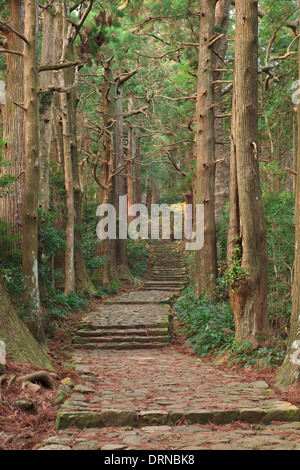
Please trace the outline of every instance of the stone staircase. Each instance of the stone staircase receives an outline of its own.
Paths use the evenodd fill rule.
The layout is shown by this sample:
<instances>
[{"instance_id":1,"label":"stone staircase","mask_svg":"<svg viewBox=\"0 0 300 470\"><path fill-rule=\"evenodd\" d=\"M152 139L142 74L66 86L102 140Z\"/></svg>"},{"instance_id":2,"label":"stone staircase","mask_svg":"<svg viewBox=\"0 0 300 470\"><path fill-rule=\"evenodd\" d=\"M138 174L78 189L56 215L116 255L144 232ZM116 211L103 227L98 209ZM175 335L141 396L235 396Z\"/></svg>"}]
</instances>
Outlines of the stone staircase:
<instances>
[{"instance_id":1,"label":"stone staircase","mask_svg":"<svg viewBox=\"0 0 300 470\"><path fill-rule=\"evenodd\" d=\"M169 241L158 241L152 241L152 255L153 265L149 278L141 289L117 297L109 300L96 311L88 314L79 325L76 335L73 340L74 348L91 350L102 349L120 350L125 349L158 349L165 348L170 340L170 300L187 284L187 274L182 255L176 248L175 244Z\"/></svg>"},{"instance_id":2,"label":"stone staircase","mask_svg":"<svg viewBox=\"0 0 300 470\"><path fill-rule=\"evenodd\" d=\"M182 255L176 247L174 243L167 241L152 241L153 251L152 260L153 258L153 268L149 277L149 279L144 285L144 290L161 290L180 291L187 283L187 276L186 267Z\"/></svg>"},{"instance_id":3,"label":"stone staircase","mask_svg":"<svg viewBox=\"0 0 300 470\"><path fill-rule=\"evenodd\" d=\"M235 449L279 448L300 449L300 412L298 407L284 401L262 381L248 382L233 371L225 372L208 364L196 357L185 354L172 347L168 347L170 319L170 300L187 281L184 265L175 245L169 242L153 242L153 267L150 278L140 290L118 296L102 305L97 311L89 313L80 324L74 341L73 366L80 379L80 383L67 385L62 380L61 391L65 396L57 415L56 423L57 433L39 446L42 450L99 449L108 451L142 449L213 449L216 444L219 450L231 448L231 441ZM287 432L287 426L292 426L290 434L284 442L282 434ZM226 432L225 425L236 422L236 432L230 426ZM273 422L287 422L276 428L271 427Z\"/></svg>"}]
</instances>

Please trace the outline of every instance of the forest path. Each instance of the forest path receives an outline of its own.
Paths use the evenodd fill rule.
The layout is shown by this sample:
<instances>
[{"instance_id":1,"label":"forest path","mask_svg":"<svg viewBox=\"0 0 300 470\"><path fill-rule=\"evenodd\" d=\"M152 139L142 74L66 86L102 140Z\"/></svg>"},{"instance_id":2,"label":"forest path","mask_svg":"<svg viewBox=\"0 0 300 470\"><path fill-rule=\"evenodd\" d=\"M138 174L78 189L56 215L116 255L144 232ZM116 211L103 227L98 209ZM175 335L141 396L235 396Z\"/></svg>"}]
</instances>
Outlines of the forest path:
<instances>
[{"instance_id":1,"label":"forest path","mask_svg":"<svg viewBox=\"0 0 300 470\"><path fill-rule=\"evenodd\" d=\"M102 305L96 312L89 313L80 324L74 342L74 366L81 379L81 383L69 389L69 396L59 410L56 422L57 434L42 444L42 449L74 449L131 450L136 449L163 450L232 449L300 449L300 424L299 409L289 403L279 400L265 382L249 383L237 375L225 373L206 364L196 357L180 352L169 342L170 312L170 301L188 280L181 254L171 242L153 242L153 266L150 278L140 290L118 296Z\"/></svg>"}]
</instances>

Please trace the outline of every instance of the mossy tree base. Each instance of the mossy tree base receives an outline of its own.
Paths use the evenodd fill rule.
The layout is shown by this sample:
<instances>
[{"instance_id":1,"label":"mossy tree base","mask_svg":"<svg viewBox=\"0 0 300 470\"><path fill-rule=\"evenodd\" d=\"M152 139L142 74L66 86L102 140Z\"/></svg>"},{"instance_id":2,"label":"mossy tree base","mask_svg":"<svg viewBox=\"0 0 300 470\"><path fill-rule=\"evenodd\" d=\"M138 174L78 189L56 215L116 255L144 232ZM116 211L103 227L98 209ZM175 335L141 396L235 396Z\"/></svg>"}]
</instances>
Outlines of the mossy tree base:
<instances>
[{"instance_id":1,"label":"mossy tree base","mask_svg":"<svg viewBox=\"0 0 300 470\"><path fill-rule=\"evenodd\" d=\"M2 279L0 277L0 340L4 342L6 347L6 354L8 358L19 363L28 364L42 368L54 370L54 366L50 359L31 334L28 329L19 318L12 305Z\"/></svg>"}]
</instances>

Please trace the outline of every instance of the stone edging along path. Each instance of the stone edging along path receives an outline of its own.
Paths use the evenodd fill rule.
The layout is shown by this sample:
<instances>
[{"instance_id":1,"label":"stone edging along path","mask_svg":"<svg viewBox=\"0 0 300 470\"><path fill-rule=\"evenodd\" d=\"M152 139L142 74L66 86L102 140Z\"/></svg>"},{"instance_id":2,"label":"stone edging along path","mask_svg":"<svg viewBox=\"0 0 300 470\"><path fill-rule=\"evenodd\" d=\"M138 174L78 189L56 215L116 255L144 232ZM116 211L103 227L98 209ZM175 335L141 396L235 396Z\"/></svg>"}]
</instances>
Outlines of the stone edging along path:
<instances>
[{"instance_id":1,"label":"stone edging along path","mask_svg":"<svg viewBox=\"0 0 300 470\"><path fill-rule=\"evenodd\" d=\"M170 308L168 304L173 295L178 292L178 277L181 286L188 282L182 257L172 242L157 242L152 245L154 265L150 279L141 290L120 296L107 302L96 311L88 314L79 325L74 341L74 366L81 378L81 385L66 387L70 394L57 413L56 426L58 430L98 428L127 427L143 429L160 426L176 428L181 425L192 426L213 424L221 426L237 421L251 424L258 423L265 426L273 422L300 422L299 409L287 402L279 400L265 382L245 383L237 375L227 374L204 363L199 359L177 352L170 343ZM168 283L167 291L164 283Z\"/></svg>"}]
</instances>

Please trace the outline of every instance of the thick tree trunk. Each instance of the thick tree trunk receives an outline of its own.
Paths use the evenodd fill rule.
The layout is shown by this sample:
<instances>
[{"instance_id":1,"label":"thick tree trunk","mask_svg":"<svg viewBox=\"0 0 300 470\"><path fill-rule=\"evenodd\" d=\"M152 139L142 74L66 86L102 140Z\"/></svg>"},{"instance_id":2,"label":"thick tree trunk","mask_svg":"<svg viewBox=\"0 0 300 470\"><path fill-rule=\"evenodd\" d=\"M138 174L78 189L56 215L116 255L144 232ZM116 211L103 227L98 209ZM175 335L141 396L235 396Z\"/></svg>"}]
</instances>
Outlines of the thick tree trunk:
<instances>
[{"instance_id":1,"label":"thick tree trunk","mask_svg":"<svg viewBox=\"0 0 300 470\"><path fill-rule=\"evenodd\" d=\"M103 127L104 131L102 143L102 152L100 176L101 187L99 200L100 204L112 204L113 200L112 183L112 177L111 179L113 160L113 148L112 129L115 105L115 98L113 77L111 69L111 59L104 63L104 81L102 97L103 95ZM98 251L99 255L103 257L105 262L104 263L99 270L99 279L104 286L110 286L111 277L117 273L112 273L111 242L107 237L106 239L99 242Z\"/></svg>"},{"instance_id":2,"label":"thick tree trunk","mask_svg":"<svg viewBox=\"0 0 300 470\"><path fill-rule=\"evenodd\" d=\"M49 209L50 188L49 179L50 156L52 136L53 108L53 93L50 91L40 94L40 180L39 207L46 211ZM55 13L54 8L49 8L43 11L43 18L42 22L43 26L41 50L41 64L52 64L56 63L55 59L56 51L56 36ZM39 84L40 90L45 90L54 85L54 71L41 72Z\"/></svg>"},{"instance_id":3,"label":"thick tree trunk","mask_svg":"<svg viewBox=\"0 0 300 470\"><path fill-rule=\"evenodd\" d=\"M83 193L79 178L76 122L77 98L75 83L76 78L74 68L70 67L56 73L58 87L69 91L54 94L54 104L52 125L53 137L52 155L55 157L55 161L59 161L64 171L67 197L67 217L65 227L67 249L64 258L56 256L56 261L60 264L65 273L65 294L75 290L82 291L95 291L87 272L82 249L82 199ZM55 1L55 22L56 54L55 59L56 63L63 60L72 62L74 60L73 31L69 24L69 5L67 0L63 4ZM64 41L59 40L63 37Z\"/></svg>"},{"instance_id":4,"label":"thick tree trunk","mask_svg":"<svg viewBox=\"0 0 300 470\"><path fill-rule=\"evenodd\" d=\"M73 136L71 126L70 108L69 104L70 98L69 93L65 92L60 92L60 107L62 119L63 148L64 160L64 168L66 195L66 205L67 207L65 233L66 244L65 261L65 287L64 289L65 295L75 291L75 277L74 254L74 247L75 235L74 228L75 220L74 197L74 181L72 155ZM62 24L63 44L62 49L61 62L69 61L70 50L72 42L71 33L71 28L68 21L69 12L66 0L61 6L63 19ZM63 69L58 72L58 82L59 86L62 90L67 88L70 83L70 68Z\"/></svg>"},{"instance_id":5,"label":"thick tree trunk","mask_svg":"<svg viewBox=\"0 0 300 470\"><path fill-rule=\"evenodd\" d=\"M122 94L123 86L118 81L115 85L115 121L113 127L113 143L114 165L114 171L119 174L116 174L113 179L114 191L114 206L118 215L119 221L119 226L123 225L121 221L125 215L121 213L121 209L119 205L119 198L125 195L125 168L121 172L120 170L124 165L125 161L124 156L124 136L123 113ZM118 238L116 241L116 256L118 277L122 280L131 280L132 276L130 272L128 264L126 239Z\"/></svg>"},{"instance_id":6,"label":"thick tree trunk","mask_svg":"<svg viewBox=\"0 0 300 470\"><path fill-rule=\"evenodd\" d=\"M134 190L133 192L134 196L134 203L137 204L141 204L142 197L141 192L141 150L140 141L139 137L136 136L136 155L134 163L134 170L133 174L134 182L133 180Z\"/></svg>"},{"instance_id":7,"label":"thick tree trunk","mask_svg":"<svg viewBox=\"0 0 300 470\"><path fill-rule=\"evenodd\" d=\"M24 177L23 173L25 164L24 153L24 111L13 102L20 104L24 103L23 82L23 61L22 57L12 54L6 54L6 104L2 105L3 127L3 139L5 144L2 150L3 154L3 159L9 165L1 167L0 173L2 177L7 174L15 176L19 176L16 182L10 189L9 194L4 197L0 197L0 220L6 221L12 226L15 233L21 235L23 222L23 207ZM11 27L23 33L23 20L22 15L21 0L10 0L7 4L7 9L9 16L8 22ZM18 36L11 32L7 32L7 49L23 52L24 43Z\"/></svg>"},{"instance_id":8,"label":"thick tree trunk","mask_svg":"<svg viewBox=\"0 0 300 470\"><path fill-rule=\"evenodd\" d=\"M234 92L232 135L230 194L230 223L228 237L228 265L234 279L230 287L230 295L235 321L236 339L239 343L248 342L257 343L261 337L267 337L269 333L269 326L267 312L267 253L265 220L260 186L258 152L258 8L256 0L240 0L236 5L236 26Z\"/></svg>"},{"instance_id":9,"label":"thick tree trunk","mask_svg":"<svg viewBox=\"0 0 300 470\"><path fill-rule=\"evenodd\" d=\"M54 369L50 359L33 337L27 328L19 318L12 305L0 274L0 340L5 342L7 358L24 364L28 363L41 368Z\"/></svg>"},{"instance_id":10,"label":"thick tree trunk","mask_svg":"<svg viewBox=\"0 0 300 470\"><path fill-rule=\"evenodd\" d=\"M290 331L286 355L283 363L277 374L276 381L276 386L281 387L286 387L300 380L300 319L299 315L300 305L300 171L297 172L296 189L295 214L295 252L294 275L294 281L292 295L292 309ZM298 103L298 141L297 166L300 169L300 103ZM298 58L299 76L300 79L300 44L299 47ZM299 13L300 11L300 0L299 1Z\"/></svg>"},{"instance_id":11,"label":"thick tree trunk","mask_svg":"<svg viewBox=\"0 0 300 470\"><path fill-rule=\"evenodd\" d=\"M201 4L199 39L199 61L197 87L196 132L196 204L204 204L204 245L202 249L195 251L195 295L199 296L204 294L209 296L213 296L217 274L216 239L214 205L214 177L215 173L214 154L214 121L213 106L214 102L213 95L213 63L212 50L209 43L214 34L214 20L216 0L203 0Z\"/></svg>"},{"instance_id":12,"label":"thick tree trunk","mask_svg":"<svg viewBox=\"0 0 300 470\"><path fill-rule=\"evenodd\" d=\"M127 186L128 208L135 203L135 197L134 193L135 185L134 178L135 180L135 169L134 158L136 154L136 137L135 133L134 128L131 124L129 124L128 137L128 145L127 156L128 160L127 171ZM128 112L132 111L134 104L134 100L132 96L130 96L128 102ZM132 218L129 217L128 220L129 224L131 222Z\"/></svg>"},{"instance_id":13,"label":"thick tree trunk","mask_svg":"<svg viewBox=\"0 0 300 470\"><path fill-rule=\"evenodd\" d=\"M38 279L38 201L39 179L39 124L38 101L37 41L38 35L38 4L36 0L25 0L24 3L25 10L24 33L27 40L24 51L24 105L26 110L25 115L25 182L24 201L23 224L23 268L24 282L31 313L28 325L35 338L41 343L45 343L45 337L43 327L43 321L40 303Z\"/></svg>"},{"instance_id":14,"label":"thick tree trunk","mask_svg":"<svg viewBox=\"0 0 300 470\"><path fill-rule=\"evenodd\" d=\"M217 83L214 87L214 103L217 105L214 109L215 119L214 123L215 143L215 161L217 161L215 171L215 213L217 219L229 198L229 172L230 158L229 145L225 142L229 139L224 129L224 120L215 116L223 115L222 103L223 105L223 83ZM214 45L214 52L213 56L214 70L214 81L221 81L225 75L221 70L225 68L224 64L227 47L227 36L229 13L231 4L231 0L218 0L215 12L215 26L221 28L223 36ZM226 74L226 80L232 75Z\"/></svg>"}]
</instances>

